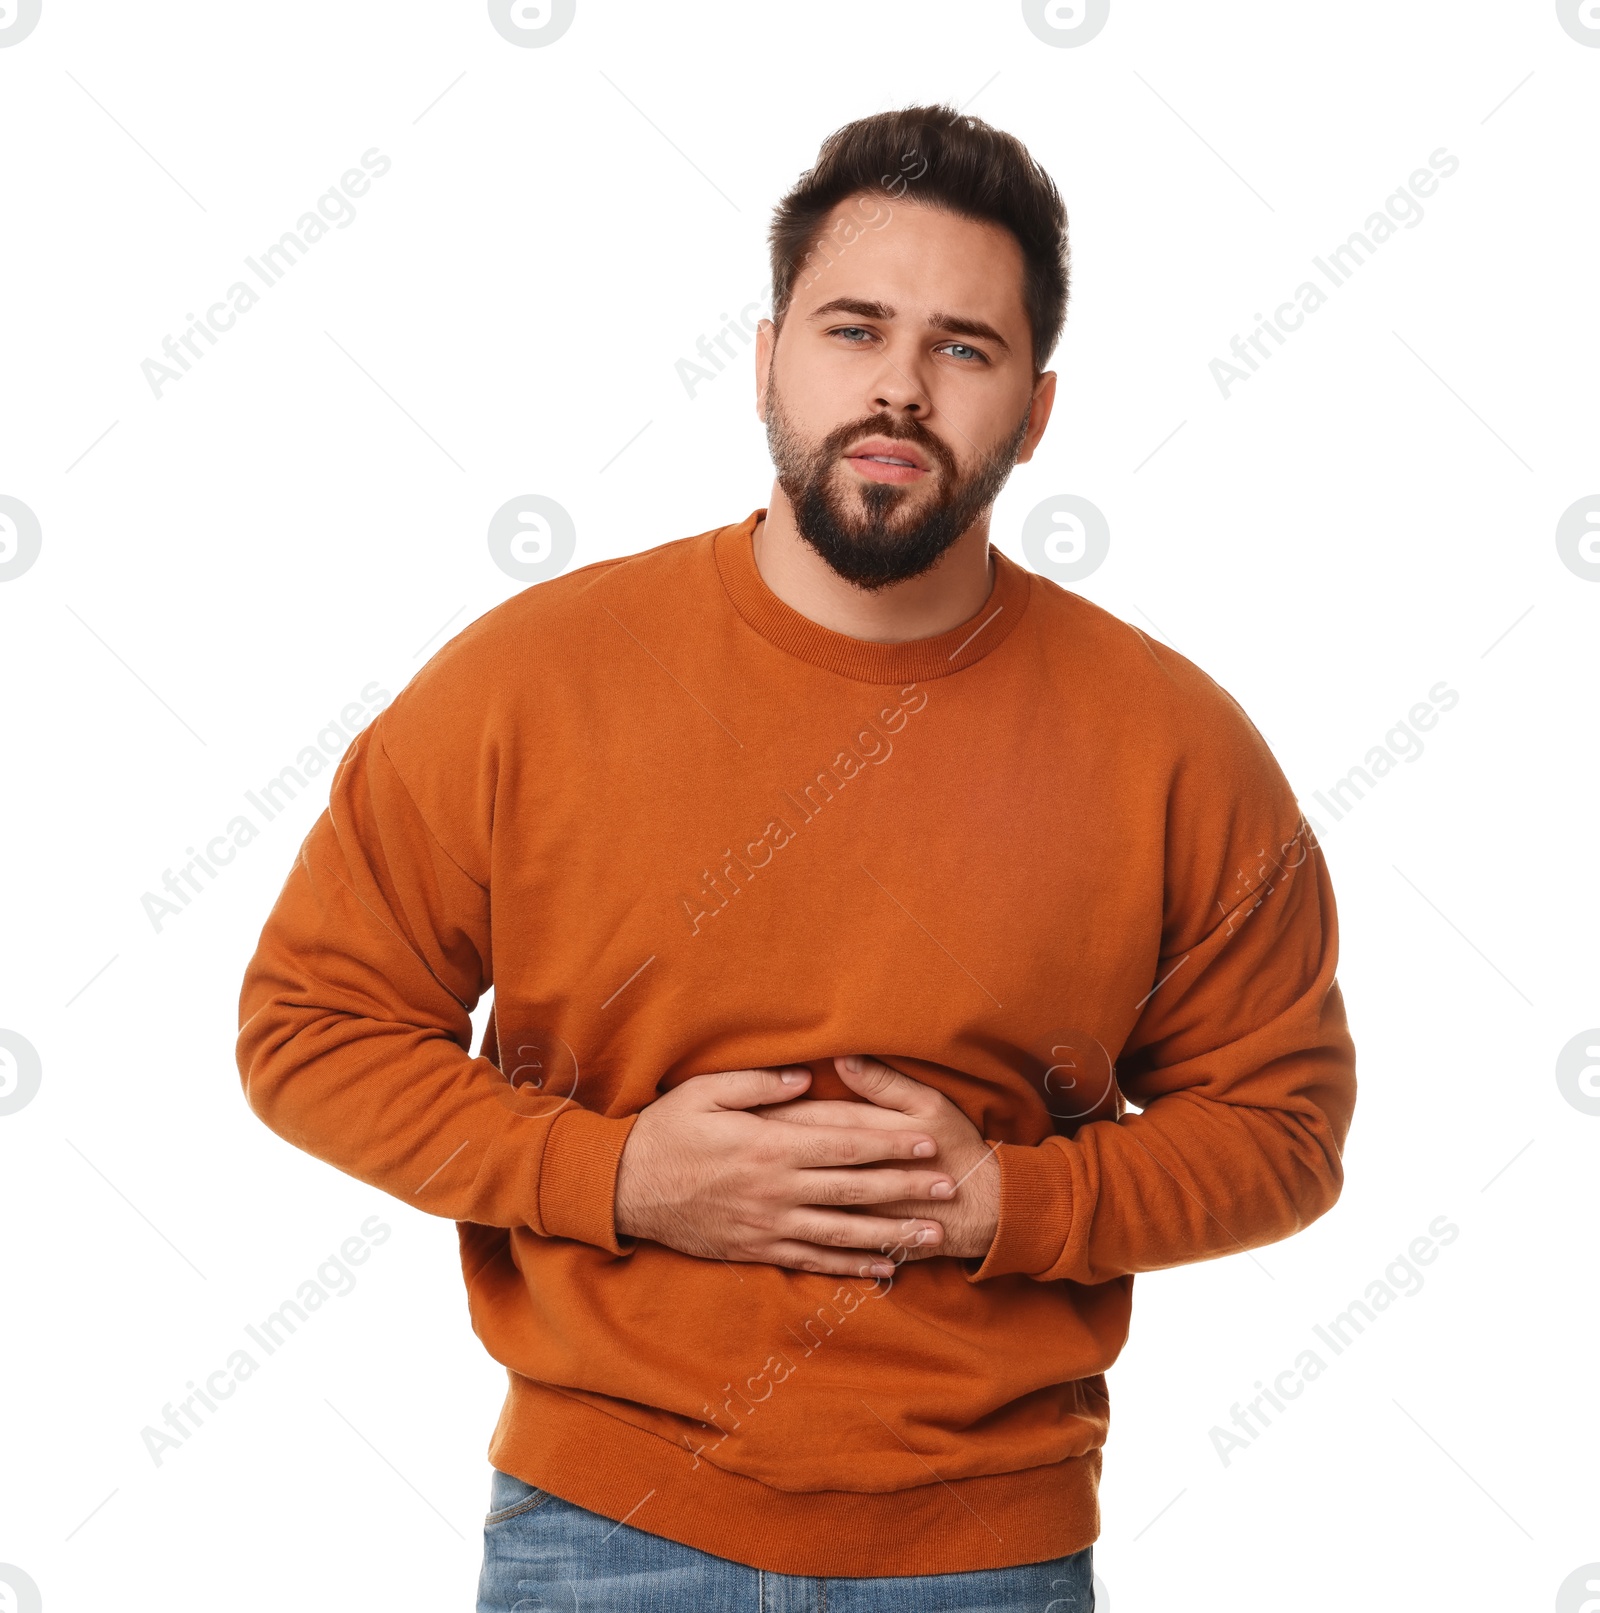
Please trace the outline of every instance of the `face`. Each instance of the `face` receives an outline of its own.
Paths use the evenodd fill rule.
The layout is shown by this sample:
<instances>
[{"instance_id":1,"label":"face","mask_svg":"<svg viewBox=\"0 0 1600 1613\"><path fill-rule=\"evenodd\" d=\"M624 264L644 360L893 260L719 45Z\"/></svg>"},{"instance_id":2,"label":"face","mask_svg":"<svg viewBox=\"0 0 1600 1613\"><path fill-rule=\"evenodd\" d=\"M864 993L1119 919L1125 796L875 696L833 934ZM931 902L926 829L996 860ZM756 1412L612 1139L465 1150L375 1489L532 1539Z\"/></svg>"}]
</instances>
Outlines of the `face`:
<instances>
[{"instance_id":1,"label":"face","mask_svg":"<svg viewBox=\"0 0 1600 1613\"><path fill-rule=\"evenodd\" d=\"M763 320L758 337L758 415L765 422L779 487L790 502L799 534L838 575L868 591L923 574L966 532L982 521L1015 464L1030 459L1051 412L1055 375L1033 376L1030 327L1022 300L1023 258L1019 242L1005 229L910 202L864 195L842 202L822 227L820 248L798 274L781 334Z\"/></svg>"}]
</instances>

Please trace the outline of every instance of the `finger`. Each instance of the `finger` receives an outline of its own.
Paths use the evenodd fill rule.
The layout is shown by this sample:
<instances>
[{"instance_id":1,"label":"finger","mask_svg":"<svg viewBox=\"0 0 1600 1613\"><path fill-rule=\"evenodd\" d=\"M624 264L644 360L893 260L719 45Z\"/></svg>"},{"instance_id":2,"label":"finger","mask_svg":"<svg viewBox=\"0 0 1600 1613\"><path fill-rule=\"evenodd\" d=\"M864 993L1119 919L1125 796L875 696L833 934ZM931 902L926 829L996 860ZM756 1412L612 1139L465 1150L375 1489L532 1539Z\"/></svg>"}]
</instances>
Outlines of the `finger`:
<instances>
[{"instance_id":1,"label":"finger","mask_svg":"<svg viewBox=\"0 0 1600 1613\"><path fill-rule=\"evenodd\" d=\"M891 1278L896 1270L896 1262L887 1256L879 1254L866 1255L859 1251L849 1252L793 1240L782 1240L772 1246L763 1258L765 1263L806 1272L866 1278Z\"/></svg>"},{"instance_id":2,"label":"finger","mask_svg":"<svg viewBox=\"0 0 1600 1613\"><path fill-rule=\"evenodd\" d=\"M834 1060L835 1068L846 1085L874 1104L903 1114L920 1116L926 1113L927 1100L934 1090L866 1055L837 1056Z\"/></svg>"},{"instance_id":3,"label":"finger","mask_svg":"<svg viewBox=\"0 0 1600 1613\"><path fill-rule=\"evenodd\" d=\"M802 1196L800 1202L813 1205L899 1205L904 1202L950 1201L955 1195L958 1186L950 1175L881 1166L856 1170L807 1170L799 1179L795 1191ZM923 1214L922 1208L903 1210L904 1215Z\"/></svg>"},{"instance_id":4,"label":"finger","mask_svg":"<svg viewBox=\"0 0 1600 1613\"><path fill-rule=\"evenodd\" d=\"M697 1085L708 1107L730 1110L751 1108L761 1104L783 1103L805 1092L810 1084L811 1072L805 1065L762 1067L712 1073L690 1078L683 1086Z\"/></svg>"},{"instance_id":5,"label":"finger","mask_svg":"<svg viewBox=\"0 0 1600 1613\"><path fill-rule=\"evenodd\" d=\"M812 1099L806 1103L781 1105L751 1111L765 1118L782 1119L798 1124L855 1127L865 1126L892 1129L905 1127L905 1116L897 1110L878 1107L866 1101Z\"/></svg>"},{"instance_id":6,"label":"finger","mask_svg":"<svg viewBox=\"0 0 1600 1613\"><path fill-rule=\"evenodd\" d=\"M938 1222L914 1217L886 1217L805 1207L801 1207L783 1218L779 1229L783 1235L805 1243L871 1251L892 1259L894 1251L938 1247L945 1239L944 1229Z\"/></svg>"},{"instance_id":7,"label":"finger","mask_svg":"<svg viewBox=\"0 0 1600 1613\"><path fill-rule=\"evenodd\" d=\"M759 1153L770 1162L800 1170L874 1163L890 1159L929 1158L937 1152L937 1142L925 1132L847 1127L821 1127L764 1125L760 1137Z\"/></svg>"}]
</instances>

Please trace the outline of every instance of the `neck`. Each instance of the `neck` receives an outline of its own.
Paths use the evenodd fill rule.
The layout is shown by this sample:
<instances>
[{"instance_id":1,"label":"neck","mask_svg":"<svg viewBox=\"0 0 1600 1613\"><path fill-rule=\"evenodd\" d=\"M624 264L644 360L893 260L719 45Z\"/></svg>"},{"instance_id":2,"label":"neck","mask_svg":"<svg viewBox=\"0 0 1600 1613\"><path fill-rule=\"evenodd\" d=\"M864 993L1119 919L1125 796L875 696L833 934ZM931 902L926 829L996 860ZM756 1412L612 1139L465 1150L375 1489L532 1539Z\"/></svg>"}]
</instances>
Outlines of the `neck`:
<instances>
[{"instance_id":1,"label":"neck","mask_svg":"<svg viewBox=\"0 0 1600 1613\"><path fill-rule=\"evenodd\" d=\"M799 534L789 499L774 482L765 517L755 526L752 542L755 564L766 586L784 603L829 630L872 642L893 643L930 637L949 631L977 614L991 595L995 572L989 552L988 511L983 512L931 569L918 576L868 592L839 576Z\"/></svg>"}]
</instances>

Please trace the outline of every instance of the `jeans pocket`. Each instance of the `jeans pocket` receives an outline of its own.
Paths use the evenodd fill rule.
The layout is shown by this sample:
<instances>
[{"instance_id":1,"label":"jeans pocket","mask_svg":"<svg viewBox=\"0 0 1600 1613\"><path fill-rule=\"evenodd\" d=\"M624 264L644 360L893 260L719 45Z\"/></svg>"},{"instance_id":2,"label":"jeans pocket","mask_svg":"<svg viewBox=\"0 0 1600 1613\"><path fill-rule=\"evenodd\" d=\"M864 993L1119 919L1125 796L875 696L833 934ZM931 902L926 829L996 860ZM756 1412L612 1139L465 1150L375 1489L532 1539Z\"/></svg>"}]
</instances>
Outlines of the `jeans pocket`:
<instances>
[{"instance_id":1,"label":"jeans pocket","mask_svg":"<svg viewBox=\"0 0 1600 1613\"><path fill-rule=\"evenodd\" d=\"M494 1468L491 1481L490 1509L485 1518L485 1527L492 1526L535 1509L552 1499L550 1493L535 1487L508 1473Z\"/></svg>"}]
</instances>

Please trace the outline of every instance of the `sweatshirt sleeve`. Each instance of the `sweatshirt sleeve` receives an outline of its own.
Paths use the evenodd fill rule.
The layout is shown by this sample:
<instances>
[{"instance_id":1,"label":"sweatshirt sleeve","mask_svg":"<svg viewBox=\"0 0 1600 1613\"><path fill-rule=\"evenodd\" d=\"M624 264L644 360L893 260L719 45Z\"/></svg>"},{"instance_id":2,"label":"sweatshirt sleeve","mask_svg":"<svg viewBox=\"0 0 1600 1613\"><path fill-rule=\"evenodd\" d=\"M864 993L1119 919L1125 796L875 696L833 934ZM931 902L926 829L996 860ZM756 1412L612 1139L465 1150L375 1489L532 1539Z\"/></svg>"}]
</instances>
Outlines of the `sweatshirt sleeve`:
<instances>
[{"instance_id":1,"label":"sweatshirt sleeve","mask_svg":"<svg viewBox=\"0 0 1600 1613\"><path fill-rule=\"evenodd\" d=\"M455 1220L586 1241L619 1256L632 1252L616 1234L613 1203L617 1163L635 1116L607 1117L558 1096L512 1085L491 1059L470 1055L471 1010L493 981L487 868L475 878L441 845L384 745L385 713L355 737L334 775L328 807L311 828L265 924L242 984L237 1059L246 1101L271 1129L297 1147L427 1212Z\"/></svg>"},{"instance_id":2,"label":"sweatshirt sleeve","mask_svg":"<svg viewBox=\"0 0 1600 1613\"><path fill-rule=\"evenodd\" d=\"M1337 980L1337 919L1326 859L1263 738L1227 696L1209 738L1179 768L1168 801L1163 943L1150 989L1114 1065L1118 1087L1140 1111L1092 1122L1033 1146L998 1143L1001 1205L997 1232L987 1257L966 1272L972 1282L1010 1273L1089 1284L1247 1250L1290 1236L1331 1208L1343 1186L1341 1152L1355 1103L1355 1053Z\"/></svg>"}]
</instances>

